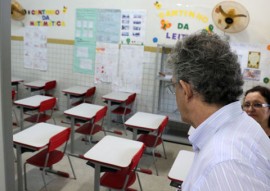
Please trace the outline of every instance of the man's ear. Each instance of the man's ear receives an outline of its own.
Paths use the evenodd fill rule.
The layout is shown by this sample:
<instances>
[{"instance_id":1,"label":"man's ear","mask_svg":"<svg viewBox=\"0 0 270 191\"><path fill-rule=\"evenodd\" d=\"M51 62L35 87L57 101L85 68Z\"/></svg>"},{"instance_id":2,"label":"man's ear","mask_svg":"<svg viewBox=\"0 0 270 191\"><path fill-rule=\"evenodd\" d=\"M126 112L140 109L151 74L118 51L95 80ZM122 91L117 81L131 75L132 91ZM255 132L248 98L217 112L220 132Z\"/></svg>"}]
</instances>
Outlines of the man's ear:
<instances>
[{"instance_id":1,"label":"man's ear","mask_svg":"<svg viewBox=\"0 0 270 191\"><path fill-rule=\"evenodd\" d=\"M184 92L185 97L188 99L189 99L193 96L193 92L192 88L190 84L182 80L179 81L179 82L182 87L182 88Z\"/></svg>"}]
</instances>

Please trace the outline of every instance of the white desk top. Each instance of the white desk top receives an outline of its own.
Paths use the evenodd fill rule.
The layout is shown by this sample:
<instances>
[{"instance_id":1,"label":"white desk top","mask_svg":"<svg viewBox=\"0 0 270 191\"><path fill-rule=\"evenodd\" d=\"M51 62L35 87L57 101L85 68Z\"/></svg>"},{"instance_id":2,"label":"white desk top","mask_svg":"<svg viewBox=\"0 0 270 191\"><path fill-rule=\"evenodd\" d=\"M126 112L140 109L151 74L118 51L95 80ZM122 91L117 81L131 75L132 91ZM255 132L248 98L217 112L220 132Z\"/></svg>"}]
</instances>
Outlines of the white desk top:
<instances>
[{"instance_id":1,"label":"white desk top","mask_svg":"<svg viewBox=\"0 0 270 191\"><path fill-rule=\"evenodd\" d=\"M131 116L125 123L125 125L130 127L141 128L153 131L158 129L163 120L167 117L163 115L161 115L155 114L142 112L138 112Z\"/></svg>"},{"instance_id":2,"label":"white desk top","mask_svg":"<svg viewBox=\"0 0 270 191\"><path fill-rule=\"evenodd\" d=\"M15 101L14 104L19 105L30 107L37 108L35 107L39 107L41 102L49 99L53 99L51 98L53 97L40 95L37 95L33 96L26 98Z\"/></svg>"},{"instance_id":3,"label":"white desk top","mask_svg":"<svg viewBox=\"0 0 270 191\"><path fill-rule=\"evenodd\" d=\"M114 92L107 94L101 97L104 99L107 100L117 101L122 102L127 100L127 98L133 93L125 92Z\"/></svg>"},{"instance_id":4,"label":"white desk top","mask_svg":"<svg viewBox=\"0 0 270 191\"><path fill-rule=\"evenodd\" d=\"M23 82L24 80L16 77L12 77L11 80L12 83Z\"/></svg>"},{"instance_id":5,"label":"white desk top","mask_svg":"<svg viewBox=\"0 0 270 191\"><path fill-rule=\"evenodd\" d=\"M82 86L75 86L68 88L64 90L62 90L63 93L75 95L81 95L85 94L90 87Z\"/></svg>"},{"instance_id":6,"label":"white desk top","mask_svg":"<svg viewBox=\"0 0 270 191\"><path fill-rule=\"evenodd\" d=\"M66 129L66 127L59 126L46 123L38 123L28 128L13 135L13 140L15 144L27 145L28 146L35 148L41 148L45 146L49 143L49 139L53 136L62 131Z\"/></svg>"},{"instance_id":7,"label":"white desk top","mask_svg":"<svg viewBox=\"0 0 270 191\"><path fill-rule=\"evenodd\" d=\"M64 110L64 114L68 115L69 116L77 117L81 118L90 119L94 117L98 111L105 107L106 106L102 106L93 104L86 103L82 103L82 104L76 106L69 109L65 111Z\"/></svg>"},{"instance_id":8,"label":"white desk top","mask_svg":"<svg viewBox=\"0 0 270 191\"><path fill-rule=\"evenodd\" d=\"M27 82L29 83L24 83L25 86L30 87L40 88L44 87L46 82L49 82L49 80L36 80L38 81Z\"/></svg>"},{"instance_id":9,"label":"white desk top","mask_svg":"<svg viewBox=\"0 0 270 191\"><path fill-rule=\"evenodd\" d=\"M128 166L131 162L132 159L137 152L143 147L143 143L140 142L114 136L113 136L108 135L103 138L87 152L84 155L84 157L93 162L96 162L119 168L124 168Z\"/></svg>"},{"instance_id":10,"label":"white desk top","mask_svg":"<svg viewBox=\"0 0 270 191\"><path fill-rule=\"evenodd\" d=\"M172 180L180 182L184 181L188 173L193 161L194 156L194 152L191 151L181 150L178 154L172 166L168 175L168 177L171 181Z\"/></svg>"}]
</instances>

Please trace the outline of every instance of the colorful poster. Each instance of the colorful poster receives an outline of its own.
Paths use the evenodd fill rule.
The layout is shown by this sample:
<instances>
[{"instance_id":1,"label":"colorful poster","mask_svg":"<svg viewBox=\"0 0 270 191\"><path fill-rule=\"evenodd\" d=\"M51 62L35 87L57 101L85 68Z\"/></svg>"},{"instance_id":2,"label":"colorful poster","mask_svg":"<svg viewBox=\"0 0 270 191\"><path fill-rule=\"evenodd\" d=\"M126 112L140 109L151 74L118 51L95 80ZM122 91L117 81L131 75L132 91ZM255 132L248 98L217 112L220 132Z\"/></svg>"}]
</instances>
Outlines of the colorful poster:
<instances>
[{"instance_id":1,"label":"colorful poster","mask_svg":"<svg viewBox=\"0 0 270 191\"><path fill-rule=\"evenodd\" d=\"M143 45L145 41L145 35L146 15L146 11L144 10L122 10L121 15L121 44L134 44Z\"/></svg>"},{"instance_id":2,"label":"colorful poster","mask_svg":"<svg viewBox=\"0 0 270 191\"><path fill-rule=\"evenodd\" d=\"M112 82L113 74L115 74L117 73L118 65L119 53L119 49L118 44L107 43L103 43L97 42L96 49L96 53L95 72L95 79L94 77L95 83L110 83Z\"/></svg>"},{"instance_id":3,"label":"colorful poster","mask_svg":"<svg viewBox=\"0 0 270 191\"><path fill-rule=\"evenodd\" d=\"M244 68L243 76L244 80L260 81L261 73L261 71L256 69L246 68L245 70Z\"/></svg>"},{"instance_id":4,"label":"colorful poster","mask_svg":"<svg viewBox=\"0 0 270 191\"><path fill-rule=\"evenodd\" d=\"M118 91L132 92L141 93L142 80L143 74L143 70L144 50L144 46L132 45L121 45L119 63L118 70L115 77L113 77L113 81L112 88L113 90Z\"/></svg>"},{"instance_id":5,"label":"colorful poster","mask_svg":"<svg viewBox=\"0 0 270 191\"><path fill-rule=\"evenodd\" d=\"M24 28L24 68L34 69L46 71L48 67L47 60L47 28L43 27L35 27L29 26Z\"/></svg>"},{"instance_id":6,"label":"colorful poster","mask_svg":"<svg viewBox=\"0 0 270 191\"><path fill-rule=\"evenodd\" d=\"M151 20L151 24L152 36L149 36L148 40L151 39L153 43L170 45L174 45L177 41L182 39L194 32L205 30L211 32L213 31L216 32L211 18L212 7L196 5L191 5L193 4L188 2L186 3L180 2L176 4L178 6L171 6L174 4L161 4L161 2L157 2L153 4L153 9L151 14L156 15Z\"/></svg>"},{"instance_id":7,"label":"colorful poster","mask_svg":"<svg viewBox=\"0 0 270 191\"><path fill-rule=\"evenodd\" d=\"M118 44L120 39L120 20L121 14L120 10L106 9L101 9L99 10L98 11L98 15L96 25L96 31L97 29L96 38L97 42L116 43Z\"/></svg>"},{"instance_id":8,"label":"colorful poster","mask_svg":"<svg viewBox=\"0 0 270 191\"><path fill-rule=\"evenodd\" d=\"M95 9L77 9L76 11L75 32L74 55L74 59L73 70L76 72L88 74L94 74L95 53L96 47L96 30L97 14L97 10Z\"/></svg>"},{"instance_id":9,"label":"colorful poster","mask_svg":"<svg viewBox=\"0 0 270 191\"><path fill-rule=\"evenodd\" d=\"M269 71L270 64L269 59L270 61L270 52L267 48L267 45L263 44L259 44L237 43L230 43L232 50L238 55L239 63L240 63L243 74L244 80L251 81L258 81L262 83L268 84L269 83L270 75L270 69Z\"/></svg>"},{"instance_id":10,"label":"colorful poster","mask_svg":"<svg viewBox=\"0 0 270 191\"><path fill-rule=\"evenodd\" d=\"M28 17L29 23L26 24L30 26L35 26L54 27L65 27L66 25L65 17L67 13L68 8L64 5L56 8L50 9L45 9L42 7L41 9L41 7L37 9L30 9L26 10L26 17Z\"/></svg>"},{"instance_id":11,"label":"colorful poster","mask_svg":"<svg viewBox=\"0 0 270 191\"><path fill-rule=\"evenodd\" d=\"M77 9L76 14L75 42L74 55L74 66L73 68L75 72L90 74L94 74L96 69L95 67L96 57L96 43L100 42L107 43L114 43L118 45L120 38L120 20L121 14L120 10L98 9ZM96 76L97 76L98 81L100 80L110 81L111 77L107 75L106 80L104 74L101 80L100 76L101 77L99 72ZM101 61L100 55L98 55L97 63L102 65L107 58ZM101 56L104 53L106 56L109 52L100 52ZM113 57L111 62L114 62ZM97 50L102 50L98 48Z\"/></svg>"}]
</instances>

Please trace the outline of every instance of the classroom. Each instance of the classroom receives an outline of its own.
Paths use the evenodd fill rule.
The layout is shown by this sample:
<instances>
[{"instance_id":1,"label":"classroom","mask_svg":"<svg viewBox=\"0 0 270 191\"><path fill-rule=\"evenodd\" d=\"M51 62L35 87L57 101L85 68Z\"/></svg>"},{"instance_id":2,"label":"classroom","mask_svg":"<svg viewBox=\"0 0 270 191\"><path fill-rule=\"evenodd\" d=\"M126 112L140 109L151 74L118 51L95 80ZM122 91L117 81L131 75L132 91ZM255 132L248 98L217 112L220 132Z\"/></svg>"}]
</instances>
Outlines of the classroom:
<instances>
[{"instance_id":1,"label":"classroom","mask_svg":"<svg viewBox=\"0 0 270 191\"><path fill-rule=\"evenodd\" d=\"M102 175L122 169L116 164L110 164L106 158L113 158L112 150L119 150L118 154L125 149L134 149L124 162L130 163L137 151L141 155L138 167L140 179L135 177L134 183L129 186L133 189L150 191L155 190L165 191L175 190L180 187L191 165L194 154L189 138L192 129L191 124L182 120L177 104L176 95L168 87L172 82L173 71L167 64L171 52L177 42L186 38L195 33L217 34L230 45L231 49L237 56L244 82L243 93L257 85L270 88L270 24L267 20L267 15L270 4L267 0L248 1L240 0L135 0L131 1L115 0L78 0L74 1L66 0L12 0L8 2L0 2L0 48L0 79L2 92L12 92L12 101L10 93L2 93L0 101L1 111L0 124L1 156L0 168L3 173L0 183L3 191L18 190L25 190L26 182L29 190L106 190L106 186L102 186ZM33 165L27 165L27 173L24 172L24 162L42 149L48 146L48 139L65 131L68 135L64 159L54 166L67 172L60 176L46 172L45 168L37 168ZM41 127L53 130L44 145L31 146L30 139L21 141L28 131L33 136L45 136ZM165 126L159 138L163 141L156 148L150 147L145 149L142 143L144 135L155 135L161 126ZM41 109L41 103L53 101L47 119L38 123L43 118L39 116L33 120L34 114ZM93 122L101 127L92 136L88 128ZM186 171L183 178L174 178L174 173L179 173L181 167ZM91 158L96 150L98 158ZM244 100L244 93L239 98ZM101 145L107 143L106 148ZM11 79L12 83L6 83ZM45 173L45 185L43 177ZM147 127L148 122L151 127Z\"/></svg>"}]
</instances>

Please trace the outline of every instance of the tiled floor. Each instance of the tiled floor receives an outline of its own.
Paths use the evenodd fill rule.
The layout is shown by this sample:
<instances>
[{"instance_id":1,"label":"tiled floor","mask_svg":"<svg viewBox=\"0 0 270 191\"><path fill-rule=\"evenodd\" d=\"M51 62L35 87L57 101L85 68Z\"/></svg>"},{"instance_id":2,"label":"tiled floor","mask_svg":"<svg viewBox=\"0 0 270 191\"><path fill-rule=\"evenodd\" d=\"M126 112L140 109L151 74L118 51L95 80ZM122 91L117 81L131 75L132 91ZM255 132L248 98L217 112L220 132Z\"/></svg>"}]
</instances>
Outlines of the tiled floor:
<instances>
[{"instance_id":1,"label":"tiled floor","mask_svg":"<svg viewBox=\"0 0 270 191\"><path fill-rule=\"evenodd\" d=\"M63 170L69 173L71 177L67 178L61 177L53 174L49 174L46 176L46 180L48 183L47 188L51 191L93 191L94 185L94 169L86 164L86 161L75 157L71 157L72 162L76 173L77 179L73 179L71 170L66 156L61 162L54 166L54 169L58 170ZM140 173L141 182L144 191L175 191L176 189L170 186L170 182L168 178L167 178L169 170L173 163L175 158L180 150L189 150L193 149L189 146L167 142L165 142L165 147L167 155L167 159L163 158L158 158L157 163L159 174L159 176L156 175L151 155L143 155L139 166L143 168L151 169L154 174L150 175ZM30 191L45 190L43 187L43 183L40 170L29 165L27 167L28 189ZM75 152L83 154L84 153L92 147L88 145L81 141L81 136L75 133ZM57 125L64 126L68 127L68 124L61 123L62 120L65 120L63 113L58 111L53 115L56 117ZM24 153L22 156L23 162L29 157L34 153ZM95 136L96 141L100 139L105 135L101 132ZM130 139L133 137L130 131L127 136L123 133L122 137ZM132 188L139 190L138 182L135 182ZM114 128L120 130L122 126L118 125L114 125ZM158 152L163 153L161 145L158 149ZM107 190L101 186L101 191ZM14 133L18 130L14 127ZM53 123L53 121L49 121L49 123ZM119 134L114 136L120 136Z\"/></svg>"}]
</instances>

